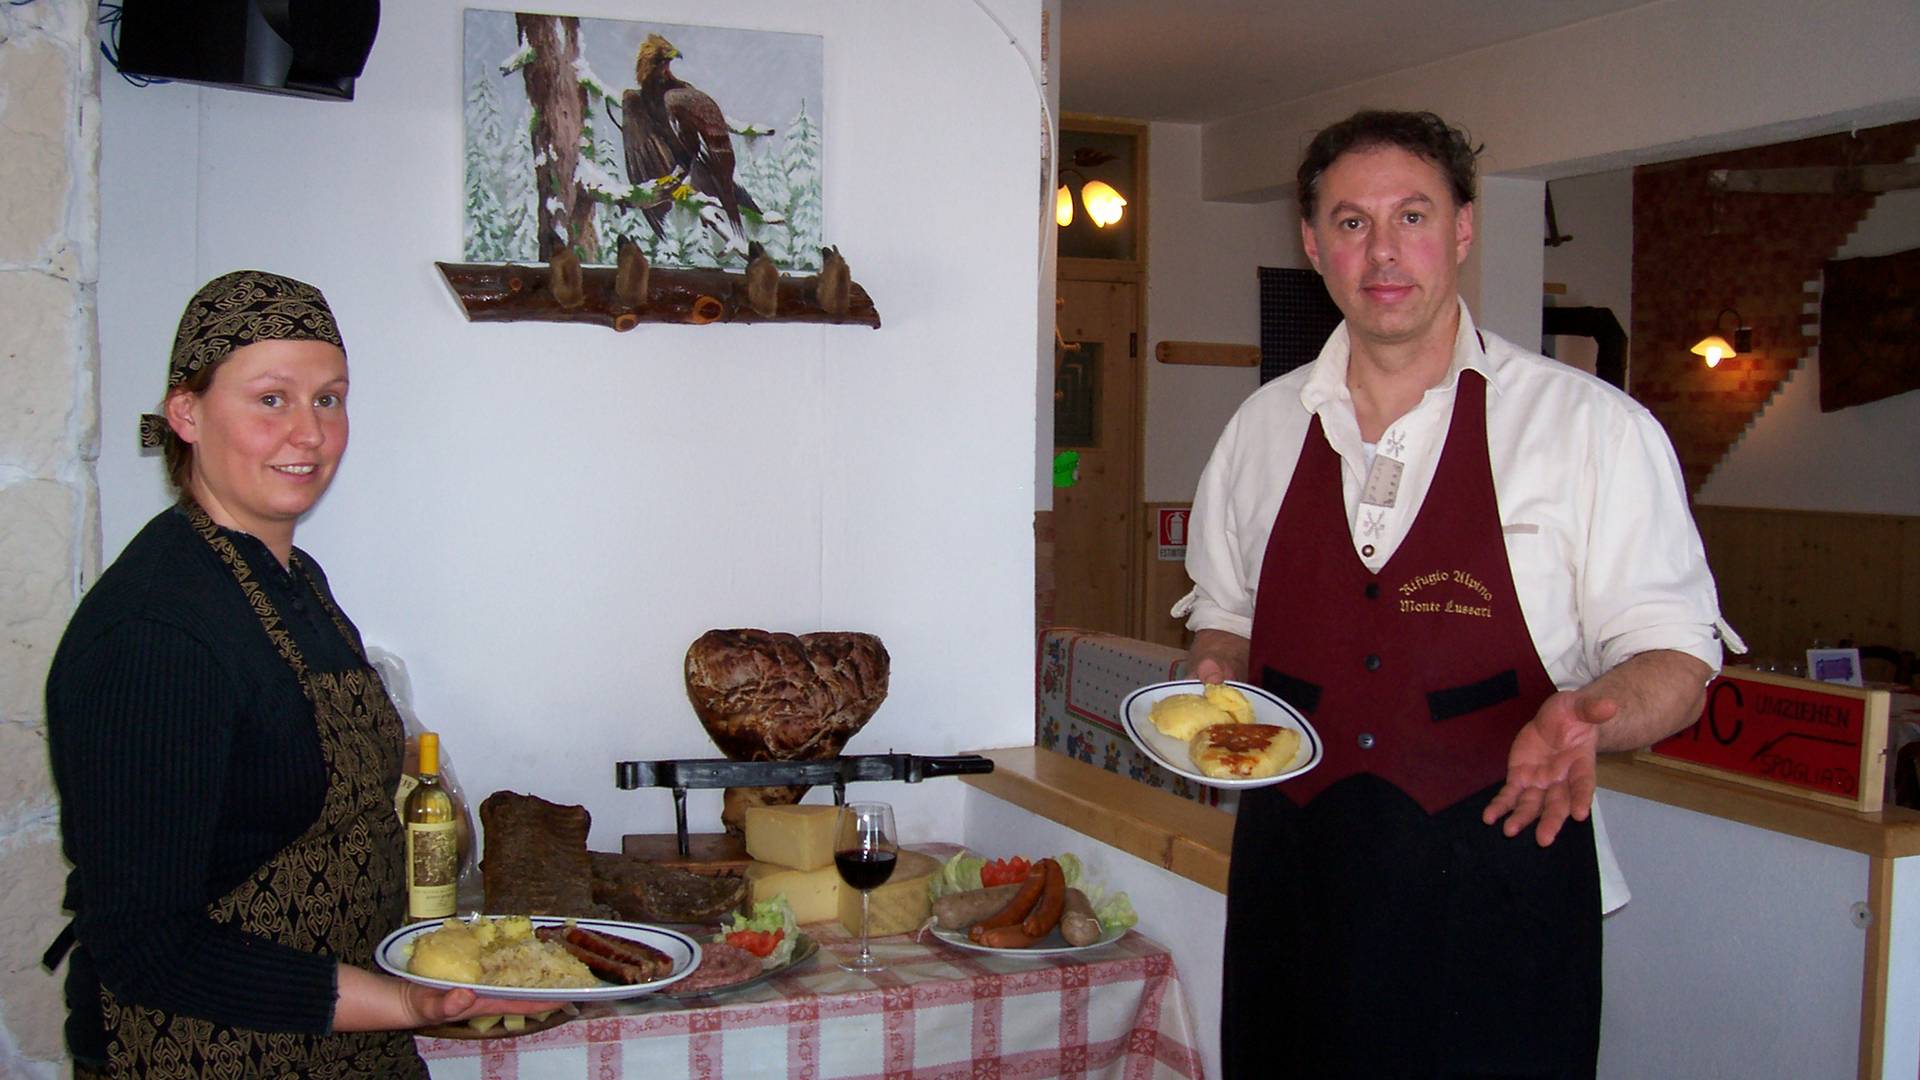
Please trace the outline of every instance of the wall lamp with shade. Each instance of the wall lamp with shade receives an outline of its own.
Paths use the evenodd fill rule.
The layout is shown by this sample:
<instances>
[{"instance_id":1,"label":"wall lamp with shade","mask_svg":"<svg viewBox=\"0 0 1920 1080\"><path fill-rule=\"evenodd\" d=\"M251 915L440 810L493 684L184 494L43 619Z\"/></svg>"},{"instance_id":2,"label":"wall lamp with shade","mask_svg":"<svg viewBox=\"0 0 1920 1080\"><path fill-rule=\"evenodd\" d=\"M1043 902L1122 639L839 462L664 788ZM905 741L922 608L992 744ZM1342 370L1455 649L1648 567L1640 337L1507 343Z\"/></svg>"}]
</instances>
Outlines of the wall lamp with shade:
<instances>
[{"instance_id":1,"label":"wall lamp with shade","mask_svg":"<svg viewBox=\"0 0 1920 1080\"><path fill-rule=\"evenodd\" d=\"M1089 178L1079 170L1097 166L1113 160L1115 156L1086 146L1075 150L1072 157L1073 166L1060 169L1061 182L1056 194L1056 223L1063 228L1070 226L1074 217L1072 190L1067 182L1068 176L1077 177L1080 187L1080 199L1095 227L1103 228L1121 221L1127 201L1116 189L1103 180Z\"/></svg>"},{"instance_id":2,"label":"wall lamp with shade","mask_svg":"<svg viewBox=\"0 0 1920 1080\"><path fill-rule=\"evenodd\" d=\"M1716 318L1714 331L1691 348L1691 352L1703 357L1708 368L1715 368L1722 359L1752 351L1752 330L1744 322L1738 312L1730 308L1723 308ZM1719 331L1726 315L1733 315L1735 327L1731 344Z\"/></svg>"}]
</instances>

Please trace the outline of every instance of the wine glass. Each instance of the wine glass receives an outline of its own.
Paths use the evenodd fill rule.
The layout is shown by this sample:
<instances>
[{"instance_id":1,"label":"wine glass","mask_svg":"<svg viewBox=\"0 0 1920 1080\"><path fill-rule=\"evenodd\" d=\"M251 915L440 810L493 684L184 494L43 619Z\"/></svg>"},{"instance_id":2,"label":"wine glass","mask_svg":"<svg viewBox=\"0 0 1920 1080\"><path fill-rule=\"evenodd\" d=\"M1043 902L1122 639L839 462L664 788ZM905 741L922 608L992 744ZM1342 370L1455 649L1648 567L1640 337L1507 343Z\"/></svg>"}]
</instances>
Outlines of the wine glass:
<instances>
[{"instance_id":1,"label":"wine glass","mask_svg":"<svg viewBox=\"0 0 1920 1080\"><path fill-rule=\"evenodd\" d=\"M871 890L881 885L891 876L897 861L898 844L893 812L889 804L876 802L856 802L842 805L837 812L834 839L835 863L843 882L861 892L861 943L858 958L839 964L843 969L861 972L881 971L885 965L873 957L868 944L868 907Z\"/></svg>"}]
</instances>

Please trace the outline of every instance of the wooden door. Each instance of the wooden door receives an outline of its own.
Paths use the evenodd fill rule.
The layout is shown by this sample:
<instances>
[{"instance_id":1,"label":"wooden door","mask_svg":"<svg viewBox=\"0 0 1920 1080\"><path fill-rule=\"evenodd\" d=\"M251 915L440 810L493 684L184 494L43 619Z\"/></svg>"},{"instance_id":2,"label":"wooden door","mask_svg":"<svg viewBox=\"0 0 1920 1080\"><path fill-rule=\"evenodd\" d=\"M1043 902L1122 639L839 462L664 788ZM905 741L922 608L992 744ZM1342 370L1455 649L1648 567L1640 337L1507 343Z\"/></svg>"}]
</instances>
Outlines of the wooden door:
<instances>
[{"instance_id":1,"label":"wooden door","mask_svg":"<svg viewBox=\"0 0 1920 1080\"><path fill-rule=\"evenodd\" d=\"M1140 418L1139 408L1141 369L1138 354L1138 285L1132 282L1060 279L1059 329L1069 346L1055 365L1055 448L1079 453L1078 480L1072 486L1053 489L1055 605L1055 621L1062 625L1134 635L1137 581L1137 541L1135 523L1139 501Z\"/></svg>"}]
</instances>

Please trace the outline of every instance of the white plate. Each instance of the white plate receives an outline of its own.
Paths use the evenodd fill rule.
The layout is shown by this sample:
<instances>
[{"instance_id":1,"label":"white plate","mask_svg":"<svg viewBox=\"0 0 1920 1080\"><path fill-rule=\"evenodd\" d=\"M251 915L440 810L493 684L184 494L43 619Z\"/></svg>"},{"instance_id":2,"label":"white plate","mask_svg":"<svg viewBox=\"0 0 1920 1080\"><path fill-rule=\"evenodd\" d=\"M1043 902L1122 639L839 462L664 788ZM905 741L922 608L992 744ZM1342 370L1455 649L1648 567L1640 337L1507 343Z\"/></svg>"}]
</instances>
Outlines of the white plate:
<instances>
[{"instance_id":1,"label":"white plate","mask_svg":"<svg viewBox=\"0 0 1920 1080\"><path fill-rule=\"evenodd\" d=\"M1281 699L1263 688L1235 681L1227 684L1241 691L1252 704L1255 722L1294 729L1301 734L1300 746L1293 760L1276 775L1254 779L1224 779L1207 776L1195 767L1186 742L1161 734L1148 717L1153 705L1164 698L1178 694L1202 694L1204 685L1200 680L1178 680L1138 688L1124 700L1121 711L1123 725L1130 739L1160 767L1200 784L1225 789L1257 788L1279 783L1305 773L1320 762L1324 753L1319 735L1302 714Z\"/></svg>"},{"instance_id":2,"label":"white plate","mask_svg":"<svg viewBox=\"0 0 1920 1080\"><path fill-rule=\"evenodd\" d=\"M488 996L525 1000L574 1002L622 1000L653 993L687 976L698 963L701 948L693 937L679 931L652 925L603 920L534 916L531 921L535 928L571 924L604 934L646 944L666 954L674 964L669 976L639 984L607 984L582 988L530 988L498 986L442 980L412 974L406 969L414 939L439 929L443 920L415 923L390 933L376 949L375 960L383 970L412 982L443 989L466 988Z\"/></svg>"},{"instance_id":3,"label":"white plate","mask_svg":"<svg viewBox=\"0 0 1920 1080\"><path fill-rule=\"evenodd\" d=\"M1127 932L1125 928L1105 931L1098 940L1087 945L1077 946L1067 944L1057 929L1031 947L1023 948L994 948L970 941L965 931L953 931L935 926L931 932L942 942L959 948L1008 956L1042 956L1074 953L1101 947L1117 940Z\"/></svg>"}]
</instances>

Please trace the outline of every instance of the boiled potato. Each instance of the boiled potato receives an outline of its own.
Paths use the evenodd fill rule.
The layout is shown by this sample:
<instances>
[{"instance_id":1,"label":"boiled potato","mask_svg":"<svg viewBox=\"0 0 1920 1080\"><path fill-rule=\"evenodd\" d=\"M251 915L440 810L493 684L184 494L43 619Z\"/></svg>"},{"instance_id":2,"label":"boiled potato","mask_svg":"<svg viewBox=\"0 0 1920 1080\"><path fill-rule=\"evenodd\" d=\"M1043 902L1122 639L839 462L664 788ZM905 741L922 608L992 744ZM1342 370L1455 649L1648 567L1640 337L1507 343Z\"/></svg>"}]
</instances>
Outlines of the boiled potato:
<instances>
[{"instance_id":1,"label":"boiled potato","mask_svg":"<svg viewBox=\"0 0 1920 1080\"><path fill-rule=\"evenodd\" d=\"M473 983L479 982L481 973L480 956L485 944L483 937L491 938L490 924L482 922L477 927L454 919L447 919L439 930L417 937L407 968L414 974L447 981Z\"/></svg>"},{"instance_id":2,"label":"boiled potato","mask_svg":"<svg viewBox=\"0 0 1920 1080\"><path fill-rule=\"evenodd\" d=\"M1223 684L1207 684L1204 690L1204 697L1208 702L1225 711L1231 716L1232 722L1240 724L1250 724L1254 722L1253 710L1250 702L1240 690Z\"/></svg>"},{"instance_id":3,"label":"boiled potato","mask_svg":"<svg viewBox=\"0 0 1920 1080\"><path fill-rule=\"evenodd\" d=\"M1154 703L1149 713L1149 719L1163 735L1183 741L1189 741L1198 732L1216 724L1233 722L1230 714L1200 694L1173 694Z\"/></svg>"}]
</instances>

